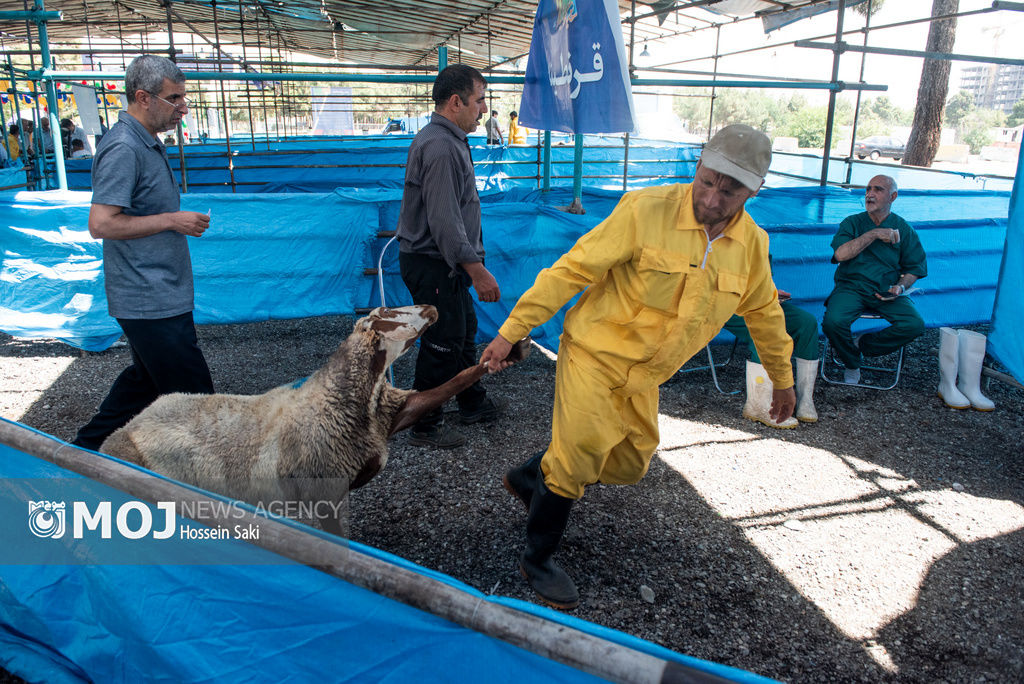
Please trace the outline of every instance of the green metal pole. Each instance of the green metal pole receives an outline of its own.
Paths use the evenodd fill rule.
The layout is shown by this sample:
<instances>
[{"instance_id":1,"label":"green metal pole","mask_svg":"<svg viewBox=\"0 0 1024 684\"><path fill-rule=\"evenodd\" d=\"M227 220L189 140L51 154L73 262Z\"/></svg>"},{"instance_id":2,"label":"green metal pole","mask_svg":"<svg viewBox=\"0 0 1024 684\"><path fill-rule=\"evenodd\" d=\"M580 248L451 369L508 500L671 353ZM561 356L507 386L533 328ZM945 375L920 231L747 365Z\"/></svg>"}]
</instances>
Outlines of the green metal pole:
<instances>
[{"instance_id":1,"label":"green metal pole","mask_svg":"<svg viewBox=\"0 0 1024 684\"><path fill-rule=\"evenodd\" d=\"M342 73L323 73L293 72L289 73L200 72L185 72L187 80L264 81L346 82L397 83L433 83L437 75ZM794 81L684 79L667 79L637 78L630 81L633 86L678 86L709 87L714 84L718 87L840 91L862 90L869 91L888 91L888 85ZM47 70L25 72L28 78L76 82L85 79L119 80L124 78L124 73L93 71L67 71ZM524 84L524 76L487 76L488 84Z\"/></svg>"},{"instance_id":2,"label":"green metal pole","mask_svg":"<svg viewBox=\"0 0 1024 684\"><path fill-rule=\"evenodd\" d=\"M568 209L568 213L580 214L584 214L585 210L583 208L581 199L582 195L582 173L583 151L583 143L584 135L576 132L575 137L574 160L573 199Z\"/></svg>"},{"instance_id":3,"label":"green metal pole","mask_svg":"<svg viewBox=\"0 0 1024 684\"><path fill-rule=\"evenodd\" d=\"M56 170L59 190L67 191L68 187L62 141L61 142L58 112L59 107L54 80L47 79L45 83L48 105L48 116L50 123L50 132L53 139ZM50 68L52 64L48 41L47 19L38 19L38 27L42 61L45 68ZM36 0L34 7L36 13L45 17L48 13L44 12L43 0Z\"/></svg>"},{"instance_id":4,"label":"green metal pole","mask_svg":"<svg viewBox=\"0 0 1024 684\"><path fill-rule=\"evenodd\" d=\"M547 130L544 133L543 180L543 185L542 190L546 193L550 191L551 185L552 154L551 151L551 131Z\"/></svg>"},{"instance_id":5,"label":"green metal pole","mask_svg":"<svg viewBox=\"0 0 1024 684\"><path fill-rule=\"evenodd\" d=\"M448 47L441 45L438 50L438 72L439 72L448 66ZM423 81L416 81L419 82L433 82L434 78L433 76L425 76ZM493 79L489 79L489 82L494 82Z\"/></svg>"}]
</instances>

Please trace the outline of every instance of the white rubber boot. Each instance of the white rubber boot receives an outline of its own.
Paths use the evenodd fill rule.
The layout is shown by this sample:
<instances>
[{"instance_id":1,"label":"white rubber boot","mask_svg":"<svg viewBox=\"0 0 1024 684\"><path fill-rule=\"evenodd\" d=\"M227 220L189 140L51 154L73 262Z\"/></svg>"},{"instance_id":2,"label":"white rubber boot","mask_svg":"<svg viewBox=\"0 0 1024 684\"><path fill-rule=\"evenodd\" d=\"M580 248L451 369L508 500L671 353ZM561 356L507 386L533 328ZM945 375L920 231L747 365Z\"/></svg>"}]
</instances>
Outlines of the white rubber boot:
<instances>
[{"instance_id":1,"label":"white rubber boot","mask_svg":"<svg viewBox=\"0 0 1024 684\"><path fill-rule=\"evenodd\" d=\"M742 414L744 418L760 422L770 427L782 429L791 429L797 427L798 422L793 416L780 423L773 421L769 414L772 400L773 385L762 365L748 360L746 366L746 401Z\"/></svg>"},{"instance_id":2,"label":"white rubber boot","mask_svg":"<svg viewBox=\"0 0 1024 684\"><path fill-rule=\"evenodd\" d=\"M939 368L940 382L938 386L938 395L948 407L956 409L965 409L970 408L972 402L956 387L959 359L959 337L957 331L948 327L940 327Z\"/></svg>"},{"instance_id":3,"label":"white rubber boot","mask_svg":"<svg viewBox=\"0 0 1024 684\"><path fill-rule=\"evenodd\" d=\"M818 417L813 400L814 387L820 361L796 358L796 383L795 388L797 400L795 416L800 422L817 423Z\"/></svg>"},{"instance_id":4,"label":"white rubber boot","mask_svg":"<svg viewBox=\"0 0 1024 684\"><path fill-rule=\"evenodd\" d=\"M985 355L986 345L986 337L982 334L967 330L958 330L958 358L959 362L957 388L969 401L973 408L980 411L993 411L996 405L981 393L980 386L981 371Z\"/></svg>"}]
</instances>

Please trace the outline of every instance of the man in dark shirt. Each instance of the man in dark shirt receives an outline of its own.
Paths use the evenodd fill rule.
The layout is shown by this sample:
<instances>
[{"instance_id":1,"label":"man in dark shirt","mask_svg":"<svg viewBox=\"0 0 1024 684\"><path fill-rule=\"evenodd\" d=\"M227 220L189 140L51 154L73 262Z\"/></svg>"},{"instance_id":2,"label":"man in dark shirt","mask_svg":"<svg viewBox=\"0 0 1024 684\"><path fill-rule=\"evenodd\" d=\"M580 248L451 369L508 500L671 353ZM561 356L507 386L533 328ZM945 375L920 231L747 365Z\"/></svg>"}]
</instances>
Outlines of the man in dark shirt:
<instances>
[{"instance_id":1,"label":"man in dark shirt","mask_svg":"<svg viewBox=\"0 0 1024 684\"><path fill-rule=\"evenodd\" d=\"M475 131L487 109L485 98L486 82L479 71L461 63L442 69L433 86L435 109L430 122L415 137L409 149L402 203L397 232L401 275L415 303L435 305L440 319L421 336L413 389L420 391L439 386L464 369L475 365L477 321L469 286L474 287L481 302L497 302L501 292L493 275L485 268L481 226L481 210L467 134ZM411 429L410 444L449 449L464 444L465 437L445 427L440 407ZM461 421L465 424L495 420L501 410L478 382L457 396Z\"/></svg>"},{"instance_id":2,"label":"man in dark shirt","mask_svg":"<svg viewBox=\"0 0 1024 684\"><path fill-rule=\"evenodd\" d=\"M117 319L128 340L132 363L115 381L95 417L78 432L73 444L97 450L108 435L123 425L161 395L175 392L213 393L213 385L208 366L198 344L192 315L194 298L191 260L186 237L199 237L209 228L209 215L180 209L180 194L158 134L174 128L188 110L184 75L174 63L164 57L145 55L134 59L125 72L125 83L128 106L98 146L92 169L93 194L88 227L93 238L102 239L105 285L110 315Z\"/></svg>"},{"instance_id":3,"label":"man in dark shirt","mask_svg":"<svg viewBox=\"0 0 1024 684\"><path fill-rule=\"evenodd\" d=\"M862 356L881 356L897 350L922 334L924 330L923 320L908 297L902 296L918 279L927 276L926 255L915 230L901 217L891 212L891 206L897 197L896 181L889 176L879 175L869 181L865 194L865 212L844 218L832 242L833 262L839 264L835 276L835 288L827 300L822 329L845 368L844 380L849 384L859 384ZM856 341L851 334L851 325L866 310L875 312L891 323L890 327L877 332L861 335Z\"/></svg>"}]
</instances>

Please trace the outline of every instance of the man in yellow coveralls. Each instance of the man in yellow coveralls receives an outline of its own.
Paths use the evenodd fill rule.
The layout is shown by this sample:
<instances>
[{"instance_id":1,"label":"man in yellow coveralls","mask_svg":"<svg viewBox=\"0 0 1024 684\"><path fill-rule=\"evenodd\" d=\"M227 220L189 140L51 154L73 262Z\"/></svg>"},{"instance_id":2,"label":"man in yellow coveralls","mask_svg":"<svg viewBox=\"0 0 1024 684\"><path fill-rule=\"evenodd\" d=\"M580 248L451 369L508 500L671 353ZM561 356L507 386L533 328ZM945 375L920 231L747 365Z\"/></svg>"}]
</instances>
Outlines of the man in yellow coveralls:
<instances>
[{"instance_id":1,"label":"man in yellow coveralls","mask_svg":"<svg viewBox=\"0 0 1024 684\"><path fill-rule=\"evenodd\" d=\"M564 532L573 503L582 497L586 484L635 484L644 476L659 441L658 420L659 386L718 333L733 313L743 316L774 387L770 415L778 422L791 417L796 402L790 357L793 350L769 267L768 236L742 208L763 184L771 159L771 143L763 133L743 124L724 127L706 144L692 183L653 187L625 194L611 215L583 237L551 267L540 271L533 286L525 292L480 358L492 373L503 369L512 344L546 321L577 293L586 290L565 316L557 363L551 440L547 449L505 474L504 486L527 506L526 549L520 559L520 571L543 601L562 609L575 608L580 598L574 583L552 559Z\"/></svg>"}]
</instances>

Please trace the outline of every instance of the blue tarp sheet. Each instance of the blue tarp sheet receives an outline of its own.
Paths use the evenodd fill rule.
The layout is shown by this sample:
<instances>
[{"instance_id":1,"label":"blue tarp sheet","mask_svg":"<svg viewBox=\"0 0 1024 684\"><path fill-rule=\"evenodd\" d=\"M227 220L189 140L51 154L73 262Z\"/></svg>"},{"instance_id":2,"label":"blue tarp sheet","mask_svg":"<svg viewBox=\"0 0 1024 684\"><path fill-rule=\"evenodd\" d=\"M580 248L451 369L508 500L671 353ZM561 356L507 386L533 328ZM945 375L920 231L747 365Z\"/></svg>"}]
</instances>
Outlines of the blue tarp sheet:
<instances>
[{"instance_id":1,"label":"blue tarp sheet","mask_svg":"<svg viewBox=\"0 0 1024 684\"><path fill-rule=\"evenodd\" d=\"M185 167L189 193L215 193L230 191L233 179L239 193L328 192L340 187L401 187L404 179L404 167L412 135L395 135L267 142L234 141L229 154L225 144L187 145ZM540 153L536 145L507 147L485 145L482 136L470 136L480 189L504 189L517 186L537 188ZM699 146L633 139L631 143L629 173L653 178L631 179L631 187L670 181L685 181L692 177ZM585 136L586 147L583 169L589 183L621 188L624 145L622 139L605 136ZM572 185L574 146L564 135L555 135L552 146L552 184ZM68 187L73 190L91 190L91 158L66 161ZM180 160L175 147L168 150L172 167L180 183ZM230 156L232 169L227 168Z\"/></svg>"},{"instance_id":2,"label":"blue tarp sheet","mask_svg":"<svg viewBox=\"0 0 1024 684\"><path fill-rule=\"evenodd\" d=\"M0 168L0 188L14 186L23 186L27 181L24 167L20 163L15 166Z\"/></svg>"},{"instance_id":3,"label":"blue tarp sheet","mask_svg":"<svg viewBox=\"0 0 1024 684\"><path fill-rule=\"evenodd\" d=\"M999 278L999 293L996 299L989 349L992 354L1004 364L1018 381L1024 382L1024 308L1021 304L1021 294L1024 290L1024 180L1018 172L1015 182L1011 200L1003 260ZM1017 170L1024 170L1024 146L1021 147Z\"/></svg>"},{"instance_id":4,"label":"blue tarp sheet","mask_svg":"<svg viewBox=\"0 0 1024 684\"><path fill-rule=\"evenodd\" d=\"M28 501L82 502L95 511L98 501L109 501L115 512L132 497L0 443L0 508L6 522L0 529L0 667L26 679L57 684L88 682L305 682L380 681L592 682L597 678L351 584L236 539L194 541L180 537L127 539L114 532L106 541L88 533L76 540L68 529L50 539L31 535L26 514ZM381 551L309 530L361 553L438 580L486 601L502 603L651 655L738 682L768 682L759 676L681 655L637 638L522 601L483 594L452 578ZM147 503L154 520L163 520L162 513ZM196 526L190 520L178 519L180 526Z\"/></svg>"},{"instance_id":5,"label":"blue tarp sheet","mask_svg":"<svg viewBox=\"0 0 1024 684\"><path fill-rule=\"evenodd\" d=\"M375 237L378 230L395 228L401 195L399 190L355 189L326 194L184 195L183 208L212 213L211 229L200 239L190 239L196 280L196 320L201 323L227 323L350 312L381 303L374 278L363 275L363 268L375 266L384 240ZM89 194L23 193L0 203L9 222L0 228L0 330L21 337L55 337L90 350L108 347L120 333L115 321L108 317L103 293L100 243L89 238L86 228ZM929 259L929 277L921 281L915 301L929 327L990 322L1006 232L1009 193L986 191L906 191L902 191L893 208L917 227ZM478 305L481 341L488 340L539 271L551 263L612 210L622 193L596 189L584 193L585 216L574 216L555 209L572 199L567 188L545 194L524 189L482 194L487 263L503 289L499 303ZM822 188L765 189L747 205L751 214L770 233L776 284L821 320L824 299L832 288L831 239L842 217L862 210L862 192ZM396 247L384 255L385 293L387 304L408 303L408 295L398 275ZM535 333L540 344L556 349L562 318L558 316Z\"/></svg>"}]
</instances>

